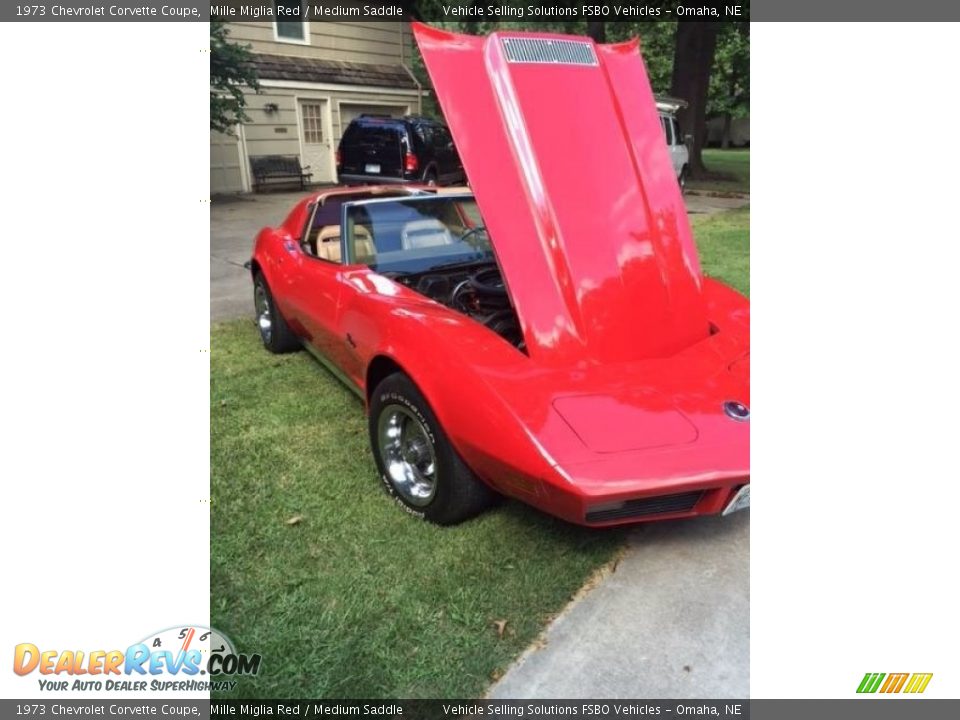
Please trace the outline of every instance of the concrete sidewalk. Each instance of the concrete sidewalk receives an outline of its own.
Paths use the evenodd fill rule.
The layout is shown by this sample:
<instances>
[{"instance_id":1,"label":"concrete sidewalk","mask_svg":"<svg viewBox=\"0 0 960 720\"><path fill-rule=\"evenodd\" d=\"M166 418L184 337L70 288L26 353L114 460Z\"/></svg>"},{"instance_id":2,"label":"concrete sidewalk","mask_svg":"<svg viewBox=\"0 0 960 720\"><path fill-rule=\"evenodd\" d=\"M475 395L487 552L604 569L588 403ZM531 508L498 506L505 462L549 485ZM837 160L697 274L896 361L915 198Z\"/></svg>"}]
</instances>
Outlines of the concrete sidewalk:
<instances>
[{"instance_id":1,"label":"concrete sidewalk","mask_svg":"<svg viewBox=\"0 0 960 720\"><path fill-rule=\"evenodd\" d=\"M612 574L570 606L551 624L541 641L525 653L488 693L495 699L662 698L742 699L749 697L749 510L732 515L638 526L631 534L628 549Z\"/></svg>"}]
</instances>

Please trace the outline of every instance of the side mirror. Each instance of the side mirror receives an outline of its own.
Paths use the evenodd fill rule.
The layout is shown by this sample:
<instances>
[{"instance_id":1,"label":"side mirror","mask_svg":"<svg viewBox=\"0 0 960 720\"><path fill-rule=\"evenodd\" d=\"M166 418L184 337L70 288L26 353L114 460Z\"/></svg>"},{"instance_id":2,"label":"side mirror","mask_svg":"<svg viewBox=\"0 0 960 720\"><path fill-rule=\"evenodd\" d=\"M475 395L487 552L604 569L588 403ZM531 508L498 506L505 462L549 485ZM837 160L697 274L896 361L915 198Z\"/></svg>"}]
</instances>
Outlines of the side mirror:
<instances>
[{"instance_id":1,"label":"side mirror","mask_svg":"<svg viewBox=\"0 0 960 720\"><path fill-rule=\"evenodd\" d=\"M693 142L693 135L691 134L687 134L685 135L684 136L684 144L689 145L687 146L692 146Z\"/></svg>"}]
</instances>

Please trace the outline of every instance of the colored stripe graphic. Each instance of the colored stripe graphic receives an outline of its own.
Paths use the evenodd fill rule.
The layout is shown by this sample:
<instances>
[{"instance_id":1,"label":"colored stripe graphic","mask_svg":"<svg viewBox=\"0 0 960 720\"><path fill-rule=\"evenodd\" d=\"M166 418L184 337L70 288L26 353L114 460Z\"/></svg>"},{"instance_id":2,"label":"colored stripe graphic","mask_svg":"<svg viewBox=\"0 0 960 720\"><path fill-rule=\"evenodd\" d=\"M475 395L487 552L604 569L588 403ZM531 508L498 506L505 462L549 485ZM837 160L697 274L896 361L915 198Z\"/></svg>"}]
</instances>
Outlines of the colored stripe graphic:
<instances>
[{"instance_id":1,"label":"colored stripe graphic","mask_svg":"<svg viewBox=\"0 0 960 720\"><path fill-rule=\"evenodd\" d=\"M881 682L885 678L885 673L866 673L857 690L857 693L875 693L879 687Z\"/></svg>"},{"instance_id":2,"label":"colored stripe graphic","mask_svg":"<svg viewBox=\"0 0 960 720\"><path fill-rule=\"evenodd\" d=\"M933 673L892 673L888 675L881 673L871 673L867 672L864 676L856 691L861 694L878 692L888 694L905 693L916 694L923 693L932 678Z\"/></svg>"},{"instance_id":3,"label":"colored stripe graphic","mask_svg":"<svg viewBox=\"0 0 960 720\"><path fill-rule=\"evenodd\" d=\"M932 678L933 673L914 673L911 678L904 691L906 693L923 693Z\"/></svg>"},{"instance_id":4,"label":"colored stripe graphic","mask_svg":"<svg viewBox=\"0 0 960 720\"><path fill-rule=\"evenodd\" d=\"M894 673L889 675L880 690L881 693L899 693L906 682L910 674L908 673Z\"/></svg>"}]
</instances>

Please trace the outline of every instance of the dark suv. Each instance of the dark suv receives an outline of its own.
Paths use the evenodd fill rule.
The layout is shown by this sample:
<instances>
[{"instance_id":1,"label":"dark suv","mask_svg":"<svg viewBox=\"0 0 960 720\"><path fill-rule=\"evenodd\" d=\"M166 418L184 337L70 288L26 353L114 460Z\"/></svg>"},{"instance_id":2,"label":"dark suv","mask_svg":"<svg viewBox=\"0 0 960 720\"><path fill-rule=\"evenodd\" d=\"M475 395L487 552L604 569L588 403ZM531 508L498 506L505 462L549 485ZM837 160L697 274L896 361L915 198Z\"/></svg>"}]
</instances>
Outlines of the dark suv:
<instances>
[{"instance_id":1,"label":"dark suv","mask_svg":"<svg viewBox=\"0 0 960 720\"><path fill-rule=\"evenodd\" d=\"M466 182L464 171L448 129L442 123L426 118L415 116L394 117L375 115L361 115L350 123L339 143L336 158L338 176L341 184L398 183L454 184Z\"/></svg>"}]
</instances>

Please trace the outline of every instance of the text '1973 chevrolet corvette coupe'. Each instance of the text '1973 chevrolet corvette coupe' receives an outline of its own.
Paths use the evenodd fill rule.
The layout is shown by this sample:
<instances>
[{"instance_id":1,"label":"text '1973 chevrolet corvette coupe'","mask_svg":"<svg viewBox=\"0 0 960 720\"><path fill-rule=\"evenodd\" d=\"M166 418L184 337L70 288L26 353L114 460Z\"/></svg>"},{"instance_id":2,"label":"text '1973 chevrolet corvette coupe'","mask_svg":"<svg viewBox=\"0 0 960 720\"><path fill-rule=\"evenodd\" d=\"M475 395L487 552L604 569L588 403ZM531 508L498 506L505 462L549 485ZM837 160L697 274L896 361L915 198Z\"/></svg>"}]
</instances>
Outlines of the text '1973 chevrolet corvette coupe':
<instances>
[{"instance_id":1,"label":"text '1973 chevrolet corvette coupe'","mask_svg":"<svg viewBox=\"0 0 960 720\"><path fill-rule=\"evenodd\" d=\"M367 402L371 446L384 487L408 512L440 524L456 523L480 512L498 492L575 523L595 526L731 512L749 505L749 301L733 290L703 275L637 42L601 46L581 37L502 31L486 37L462 36L416 24L413 30L472 187L468 192L392 186L345 187L320 190L297 203L281 226L259 232L251 265L257 318L264 346L277 353L305 347Z\"/></svg>"}]
</instances>

